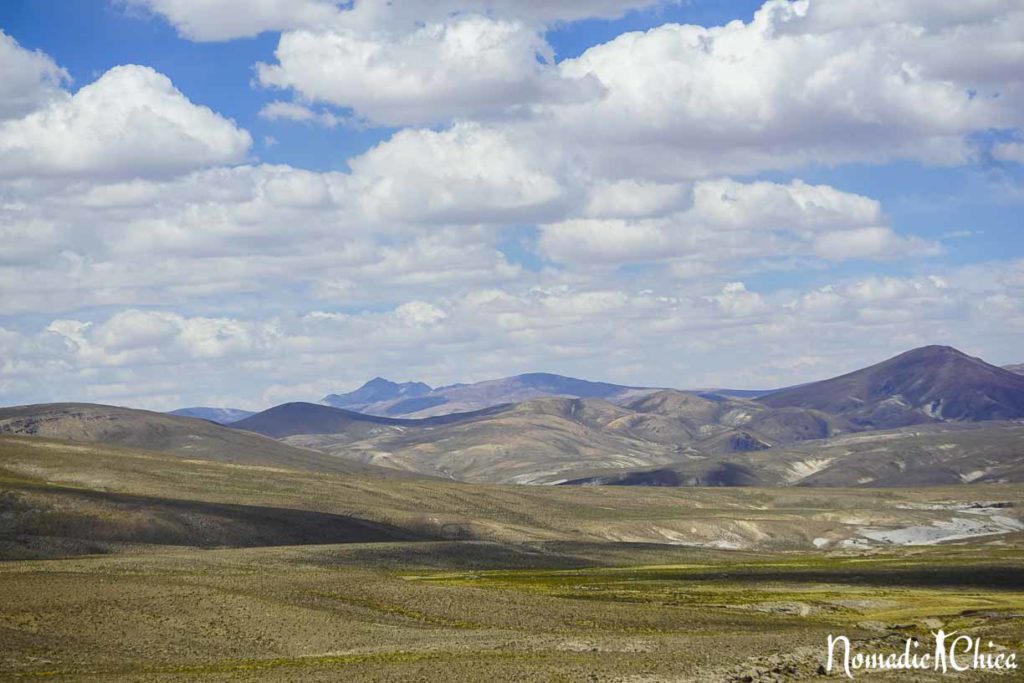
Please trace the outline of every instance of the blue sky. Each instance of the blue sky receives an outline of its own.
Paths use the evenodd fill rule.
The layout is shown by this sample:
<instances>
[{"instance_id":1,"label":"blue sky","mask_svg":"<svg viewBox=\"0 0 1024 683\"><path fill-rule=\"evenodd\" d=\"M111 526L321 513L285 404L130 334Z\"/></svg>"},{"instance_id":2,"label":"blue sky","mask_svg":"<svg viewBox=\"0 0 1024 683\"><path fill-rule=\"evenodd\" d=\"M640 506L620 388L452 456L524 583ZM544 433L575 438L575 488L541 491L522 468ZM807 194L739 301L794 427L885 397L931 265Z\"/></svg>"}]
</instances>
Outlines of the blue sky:
<instances>
[{"instance_id":1,"label":"blue sky","mask_svg":"<svg viewBox=\"0 0 1024 683\"><path fill-rule=\"evenodd\" d=\"M395 130L387 127L335 130L299 125L282 125L262 120L257 114L264 105L275 99L275 93L252 85L254 63L271 61L279 37L274 31L226 42L198 43L182 39L171 25L144 11L110 0L11 0L0 5L0 27L27 48L43 50L69 71L74 81L72 89L87 84L115 65L130 63L149 65L170 77L178 89L195 102L205 104L248 129L258 141L254 151L261 161L294 165L317 170L339 170L345 168L345 160L387 138ZM735 19L748 20L761 3L749 2L718 2L703 0L679 5L657 6L631 11L616 19L592 19L558 25L545 32L559 59L577 56L591 46L627 31L642 31L667 22L718 24ZM260 143L269 135L279 142L269 147Z\"/></svg>"},{"instance_id":2,"label":"blue sky","mask_svg":"<svg viewBox=\"0 0 1024 683\"><path fill-rule=\"evenodd\" d=\"M0 236L9 246L1 262L0 403L83 399L166 409L196 403L256 407L344 390L373 375L441 384L540 370L636 384L774 386L836 374L924 343L950 343L999 363L1022 362L1024 243L1020 233L1024 184L1024 10L1011 1L972 8L901 0L865 9L851 0L731 2L445 0L388 5L380 0L264 2L260 11L236 0L190 5L161 0L8 1L0 5L0 74L10 73L0 112Z\"/></svg>"}]
</instances>

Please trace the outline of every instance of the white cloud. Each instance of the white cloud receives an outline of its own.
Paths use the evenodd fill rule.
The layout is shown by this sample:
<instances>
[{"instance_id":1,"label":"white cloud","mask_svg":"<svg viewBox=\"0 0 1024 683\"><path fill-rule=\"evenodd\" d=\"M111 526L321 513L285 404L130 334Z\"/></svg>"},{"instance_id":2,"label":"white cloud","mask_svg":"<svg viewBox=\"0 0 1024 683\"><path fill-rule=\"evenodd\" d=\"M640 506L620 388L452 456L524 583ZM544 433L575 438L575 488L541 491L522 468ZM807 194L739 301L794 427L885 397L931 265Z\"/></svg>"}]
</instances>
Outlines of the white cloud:
<instances>
[{"instance_id":1,"label":"white cloud","mask_svg":"<svg viewBox=\"0 0 1024 683\"><path fill-rule=\"evenodd\" d=\"M387 182L388 168L379 165L367 180L341 173L316 173L284 166L263 166L207 169L167 180L134 180L103 183L61 182L0 183L0 236L11 242L0 258L0 314L45 310L64 311L91 305L142 306L161 303L178 306L208 298L224 301L261 292L263 306L300 291L307 306L310 297L334 302L389 300L411 286L425 294L458 287L502 282L517 278L521 271L498 250L500 231L472 225L447 225L440 220L448 205L431 207L415 203L392 207L393 213L382 216L374 198L361 195L365 187ZM488 197L511 216L518 213L512 188L495 176L496 187L468 186L484 194L472 208L486 219ZM533 211L532 195L525 195L525 208ZM413 168L404 180L416 180Z\"/></svg>"},{"instance_id":2,"label":"white cloud","mask_svg":"<svg viewBox=\"0 0 1024 683\"><path fill-rule=\"evenodd\" d=\"M801 22L793 28L820 32L840 29L865 28L895 23L914 23L933 30L953 25L986 21L994 17L1011 12L1019 7L1019 3L1014 0L829 0L829 2L796 2L802 15ZM767 3L781 11L787 11L784 2Z\"/></svg>"},{"instance_id":3,"label":"white cloud","mask_svg":"<svg viewBox=\"0 0 1024 683\"><path fill-rule=\"evenodd\" d=\"M73 95L65 94L50 101L46 106L22 118L0 123L0 177L69 175L110 176L167 175L216 164L236 162L244 158L251 144L250 134L207 108L193 104L176 89L167 77L146 66L117 66Z\"/></svg>"},{"instance_id":4,"label":"white cloud","mask_svg":"<svg viewBox=\"0 0 1024 683\"><path fill-rule=\"evenodd\" d=\"M268 116L326 123L332 120L330 114L313 115L307 104L317 102L352 110L356 118L382 125L430 124L458 119L507 116L539 103L581 102L600 96L601 89L592 77L569 77L555 68L553 51L543 36L545 27L553 22L591 17L615 17L630 9L658 4L659 0L606 0L594 3L476 0L418 1L395 3L378 0L362 0L322 21L310 22L296 16L278 26L289 30L282 34L275 54L277 63L258 65L258 79L263 86L293 91L302 100L289 110L277 103L266 110Z\"/></svg>"},{"instance_id":5,"label":"white cloud","mask_svg":"<svg viewBox=\"0 0 1024 683\"><path fill-rule=\"evenodd\" d=\"M408 0L399 4L388 0L357 0L354 4L354 10L345 20L354 26L363 28L413 24L421 22L441 21L448 17L473 13L502 18L510 18L537 25L591 18L616 18L630 10L666 4L663 0L590 0L584 3L577 0Z\"/></svg>"},{"instance_id":6,"label":"white cloud","mask_svg":"<svg viewBox=\"0 0 1024 683\"><path fill-rule=\"evenodd\" d=\"M580 219L572 219L543 226L540 241L541 250L548 257L564 263L589 262L614 264L660 260L679 255L684 248L682 230L675 231L668 220Z\"/></svg>"},{"instance_id":7,"label":"white cloud","mask_svg":"<svg viewBox=\"0 0 1024 683\"><path fill-rule=\"evenodd\" d=\"M993 157L1001 161L1006 161L1024 164L1024 143L1020 142L1004 142L994 145L992 152Z\"/></svg>"},{"instance_id":8,"label":"white cloud","mask_svg":"<svg viewBox=\"0 0 1024 683\"><path fill-rule=\"evenodd\" d=\"M880 325L897 327L903 324L918 322L922 325L920 332L926 329L926 325L944 329L954 320L963 320L981 313L974 288L952 286L942 276L929 275L907 278L872 276L848 281L804 294L789 306L812 319L863 327L867 330ZM981 323L987 325L995 323L992 319Z\"/></svg>"},{"instance_id":9,"label":"white cloud","mask_svg":"<svg viewBox=\"0 0 1024 683\"><path fill-rule=\"evenodd\" d=\"M259 64L258 79L263 86L294 90L304 99L353 109L359 116L384 125L422 124L451 119L497 114L509 108L542 101L566 101L594 96L599 92L592 78L563 78L549 65L553 55L536 29L521 22L471 15L440 23L430 23L408 33L368 33L350 29L300 30L283 34L276 51L277 65Z\"/></svg>"},{"instance_id":10,"label":"white cloud","mask_svg":"<svg viewBox=\"0 0 1024 683\"><path fill-rule=\"evenodd\" d=\"M446 383L541 369L632 383L788 385L839 367L849 368L916 344L943 341L1006 357L1024 335L1024 271L1017 261L951 269L927 260L899 265L913 277L885 277L891 267L865 263L938 254L938 246L904 231L942 232L941 226L893 224L878 200L824 184L755 180L766 170L912 157L932 164L973 161L973 141L997 139L990 156L1003 161L1020 160L1019 130L976 136L979 131L1022 127L1024 33L1020 3L998 0L861 2L769 2L753 22L710 28L671 25L621 37L557 65L543 36L552 23L592 15L613 16L647 1L482 0L319 2L134 0L169 18L183 35L206 41L283 29L277 63L263 68L264 81L294 94L263 108L263 119L326 126L454 121L442 128L405 129L349 161L350 172L314 172L286 166L242 165L252 141L234 123L188 100L163 76L142 66L117 67L72 95L57 64L1 38L0 84L0 316L0 392L25 399L113 399L162 407L211 399L257 408L272 400L312 399L376 373ZM755 273L799 269L806 288L763 289ZM831 263L850 259L851 278L830 282Z\"/></svg>"},{"instance_id":11,"label":"white cloud","mask_svg":"<svg viewBox=\"0 0 1024 683\"><path fill-rule=\"evenodd\" d=\"M809 292L801 296L799 300L790 304L790 308L799 308L802 314L813 320L821 320L836 319L843 310L847 300L838 293L833 285L828 285L817 290Z\"/></svg>"},{"instance_id":12,"label":"white cloud","mask_svg":"<svg viewBox=\"0 0 1024 683\"><path fill-rule=\"evenodd\" d=\"M167 180L7 184L7 204L0 204L0 232L15 244L0 260L1 313L72 310L84 306L181 305L211 299L223 302L258 295L265 306L294 295L334 303L391 301L410 290L441 295L475 286L505 285L542 278L513 263L501 250L507 226L556 219L541 225L539 239L520 246L562 264L561 277L576 283L603 276L592 267L661 262L678 278L707 277L723 270L777 268L795 259L890 258L930 252L934 245L892 233L877 201L821 185L757 183L718 180L679 185L591 181L553 160L546 170L519 140L486 127L464 124L442 132L406 131L351 162L352 173L317 173L284 166L244 166L204 170ZM856 252L846 244L880 223L886 238ZM851 238L831 238L819 241L823 236L849 233Z\"/></svg>"},{"instance_id":13,"label":"white cloud","mask_svg":"<svg viewBox=\"0 0 1024 683\"><path fill-rule=\"evenodd\" d=\"M811 185L798 181L782 184L764 182L742 183L732 180L711 180L694 183L688 209L652 218L593 218L571 219L541 226L540 248L550 259L572 264L600 263L613 265L683 259L705 264L718 262L736 264L746 261L815 256L834 261L869 258L882 259L936 254L937 246L925 240L898 236L886 223L878 201L823 185ZM608 206L615 216L616 207Z\"/></svg>"},{"instance_id":14,"label":"white cloud","mask_svg":"<svg viewBox=\"0 0 1024 683\"><path fill-rule=\"evenodd\" d=\"M390 125L427 124L470 118L525 119L538 128L538 136L588 160L593 173L619 179L664 181L792 167L808 164L910 158L938 164L960 164L974 155L971 132L1024 126L1024 79L1019 68L1024 48L1024 9L1014 0L872 2L870 11L856 1L768 0L751 22L714 27L667 24L643 33L627 33L554 66L542 33L553 21L612 15L659 2L621 0L593 3L476 0L410 1L360 0L352 6L306 0L290 4L261 0L252 12L239 12L236 2L188 3L178 0L139 0L181 25L210 25L212 32L262 16L262 26L286 30L278 44L276 64L260 65L263 85L294 90L300 101L269 105L267 116L334 126L348 116L311 108L316 102L353 110L353 117Z\"/></svg>"},{"instance_id":15,"label":"white cloud","mask_svg":"<svg viewBox=\"0 0 1024 683\"><path fill-rule=\"evenodd\" d=\"M49 56L39 51L30 51L23 48L11 37L0 30L0 121L23 116L45 105L62 94L62 85L70 79L66 71L58 66Z\"/></svg>"},{"instance_id":16,"label":"white cloud","mask_svg":"<svg viewBox=\"0 0 1024 683\"><path fill-rule=\"evenodd\" d=\"M543 168L548 163L529 150L508 131L466 123L441 132L408 129L398 132L390 140L349 161L353 174L352 182L367 215L378 220L413 220L421 222L496 223L536 220L564 199L559 170Z\"/></svg>"},{"instance_id":17,"label":"white cloud","mask_svg":"<svg viewBox=\"0 0 1024 683\"><path fill-rule=\"evenodd\" d=\"M761 295L756 292L748 291L744 283L740 282L732 282L726 284L718 295L710 297L719 307L722 311L731 316L744 317L752 315L764 309L765 303Z\"/></svg>"},{"instance_id":18,"label":"white cloud","mask_svg":"<svg viewBox=\"0 0 1024 683\"><path fill-rule=\"evenodd\" d=\"M116 314L100 326L95 328L92 335L98 344L110 351L116 352L158 346L175 337L180 327L181 316L157 312L147 312L130 309Z\"/></svg>"},{"instance_id":19,"label":"white cloud","mask_svg":"<svg viewBox=\"0 0 1024 683\"><path fill-rule=\"evenodd\" d=\"M877 224L885 220L879 202L869 197L842 191L827 185L811 185L797 179L787 184L765 182L742 183L729 179L698 182L694 188L694 212L701 220L730 229L781 229L797 232L827 229L834 230Z\"/></svg>"},{"instance_id":20,"label":"white cloud","mask_svg":"<svg viewBox=\"0 0 1024 683\"><path fill-rule=\"evenodd\" d=\"M421 301L411 301L398 306L395 310L395 314L398 320L407 325L416 326L421 326L434 325L445 319L447 316L443 310L429 303Z\"/></svg>"},{"instance_id":21,"label":"white cloud","mask_svg":"<svg viewBox=\"0 0 1024 683\"><path fill-rule=\"evenodd\" d=\"M217 41L254 36L265 31L277 31L306 26L313 26L336 18L341 0L121 0L128 7L142 8L164 16L183 37L199 41Z\"/></svg>"},{"instance_id":22,"label":"white cloud","mask_svg":"<svg viewBox=\"0 0 1024 683\"><path fill-rule=\"evenodd\" d=\"M971 153L965 136L976 130L1024 126L1024 72L1019 68L1024 50L1024 9L1016 2L975 3L971 12L960 12L963 23L929 21L931 3L885 3L902 9L882 12L886 21L862 21L860 3L839 2L837 12L816 3L769 0L751 22L709 28L667 24L643 33L627 33L558 65L565 77L595 77L607 91L599 101L550 107L550 114L561 120L560 135L593 149L594 163L611 174L615 169L688 175L786 168L810 162L827 163L913 158L933 163L961 164Z\"/></svg>"},{"instance_id":23,"label":"white cloud","mask_svg":"<svg viewBox=\"0 0 1024 683\"><path fill-rule=\"evenodd\" d=\"M595 181L588 190L587 203L583 213L589 217L618 218L633 218L664 214L669 210L683 208L692 201L690 185L685 183L661 183L629 179L614 181Z\"/></svg>"},{"instance_id":24,"label":"white cloud","mask_svg":"<svg viewBox=\"0 0 1024 683\"><path fill-rule=\"evenodd\" d=\"M308 124L314 124L328 128L332 128L342 125L357 126L358 122L351 118L333 113L327 110L315 111L309 107L295 102L279 101L274 101L263 107L259 113L262 118L273 121L285 120Z\"/></svg>"},{"instance_id":25,"label":"white cloud","mask_svg":"<svg viewBox=\"0 0 1024 683\"><path fill-rule=\"evenodd\" d=\"M216 359L231 357L236 360L272 347L279 334L277 320L249 321L198 316L187 317L171 312L130 309L115 314L101 323L94 324L73 320L56 320L45 331L67 339L74 362L85 368L94 368L110 366L157 365L178 361Z\"/></svg>"},{"instance_id":26,"label":"white cloud","mask_svg":"<svg viewBox=\"0 0 1024 683\"><path fill-rule=\"evenodd\" d=\"M757 291L739 282L696 283L653 291L608 286L555 284L477 290L435 298L405 299L385 310L344 312L321 310L302 315L233 317L176 314L162 309L125 310L93 323L64 317L37 331L0 330L0 350L4 350L3 381L14 384L30 376L36 389L19 388L29 398L45 399L39 388L61 385L64 398L116 396L121 400L166 408L212 396L249 408L284 400L311 400L379 373L438 383L474 380L541 368L578 375L633 383L687 387L729 384L762 388L807 381L861 366L916 345L941 342L999 361L1017 351L1024 328L1024 262L1005 262L912 277L861 277L806 290ZM167 379L168 363L184 381ZM815 362L791 362L807 356Z\"/></svg>"},{"instance_id":27,"label":"white cloud","mask_svg":"<svg viewBox=\"0 0 1024 683\"><path fill-rule=\"evenodd\" d=\"M814 241L814 250L816 254L831 261L872 258L877 259L895 259L911 254L932 255L938 253L938 246L923 240L899 237L888 227L879 226L858 228L846 231L833 232L817 236Z\"/></svg>"},{"instance_id":28,"label":"white cloud","mask_svg":"<svg viewBox=\"0 0 1024 683\"><path fill-rule=\"evenodd\" d=\"M535 24L591 18L614 18L628 11L658 4L659 0L597 0L584 3L574 0L407 0L399 3L388 0L356 0L352 4L341 0L121 0L128 7L143 8L163 16L186 38L202 41L226 40L253 36L265 31L281 31L300 28L316 28L326 25L341 25L363 32L442 21L454 15L472 13L516 19Z\"/></svg>"},{"instance_id":29,"label":"white cloud","mask_svg":"<svg viewBox=\"0 0 1024 683\"><path fill-rule=\"evenodd\" d=\"M11 213L0 206L0 244L4 245L0 253L0 267L9 267L30 264L48 256L52 253L55 244L59 242L62 231L52 222L44 219L32 218L20 221L10 220Z\"/></svg>"},{"instance_id":30,"label":"white cloud","mask_svg":"<svg viewBox=\"0 0 1024 683\"><path fill-rule=\"evenodd\" d=\"M936 275L913 278L905 278L872 276L846 284L842 289L843 295L853 302L866 306L889 305L900 305L912 300L948 301L953 291L945 278Z\"/></svg>"}]
</instances>

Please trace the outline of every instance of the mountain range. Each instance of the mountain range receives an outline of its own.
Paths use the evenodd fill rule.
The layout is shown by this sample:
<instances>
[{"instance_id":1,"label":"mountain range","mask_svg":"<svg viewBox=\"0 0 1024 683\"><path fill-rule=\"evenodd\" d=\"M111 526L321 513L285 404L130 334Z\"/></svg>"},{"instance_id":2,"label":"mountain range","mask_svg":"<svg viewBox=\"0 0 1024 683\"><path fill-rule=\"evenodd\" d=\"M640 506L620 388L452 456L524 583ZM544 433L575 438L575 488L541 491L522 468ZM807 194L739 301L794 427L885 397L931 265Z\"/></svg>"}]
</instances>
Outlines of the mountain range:
<instances>
[{"instance_id":1,"label":"mountain range","mask_svg":"<svg viewBox=\"0 0 1024 683\"><path fill-rule=\"evenodd\" d=\"M59 404L0 409L0 432L118 445L235 462L326 471L353 471L435 477L480 483L559 484L886 486L1024 480L1024 425L1024 377L944 346L927 346L838 377L768 392L686 391L617 385L540 373L433 389L419 382L394 383L378 377L352 392L324 397L349 409L313 403L286 403L229 423L227 427L214 424L233 415L208 412L200 419L85 404Z\"/></svg>"},{"instance_id":2,"label":"mountain range","mask_svg":"<svg viewBox=\"0 0 1024 683\"><path fill-rule=\"evenodd\" d=\"M384 417L312 404L284 404L233 425L351 460L426 475L476 482L507 483L606 483L811 485L817 482L855 486L930 481L929 467L941 461L947 469L942 481L984 480L988 477L1016 480L1021 431L1004 422L1024 418L1024 378L948 347L929 345L846 375L745 398L720 391L689 392L626 387L547 375L523 375L503 380L443 388L463 391L461 405L500 404L477 410L416 419ZM863 431L880 434L876 447L857 459L815 457L813 450L861 449ZM900 429L919 425L936 425L931 431L947 436L919 439ZM991 448L961 451L960 443L989 443ZM946 429L946 425L977 424L970 433ZM908 443L928 452L907 454Z\"/></svg>"},{"instance_id":3,"label":"mountain range","mask_svg":"<svg viewBox=\"0 0 1024 683\"><path fill-rule=\"evenodd\" d=\"M597 468L646 467L716 454L765 450L807 439L823 438L844 430L847 424L818 411L797 408L771 409L747 400L719 398L713 399L671 390L664 390L617 405L602 399L547 397L466 413L458 413L418 420L397 420L370 416L338 415L335 422L323 421L321 430L295 430L283 440L289 444L323 450L343 458L435 476L475 482L518 483L557 483ZM259 415L235 425L269 434L280 433L280 427L265 428ZM294 409L318 414L330 408L300 405ZM279 408L266 412L278 416Z\"/></svg>"},{"instance_id":4,"label":"mountain range","mask_svg":"<svg viewBox=\"0 0 1024 683\"><path fill-rule=\"evenodd\" d=\"M471 411L543 397L599 398L615 402L652 392L656 389L625 386L579 379L548 373L528 373L505 378L432 388L421 382L396 383L377 377L352 392L326 395L319 403L372 415L414 418L421 418L459 412Z\"/></svg>"},{"instance_id":5,"label":"mountain range","mask_svg":"<svg viewBox=\"0 0 1024 683\"><path fill-rule=\"evenodd\" d=\"M377 376L351 392L328 394L319 400L319 404L369 415L414 419L475 410L542 397L601 398L613 403L620 403L660 390L652 387L638 387L591 381L547 373L528 373L509 377L472 383L461 383L434 388L420 381L396 382ZM171 414L204 419L222 424L232 424L256 413L234 408L190 407L171 411ZM753 399L781 393L782 389L759 389L704 388L688 391L702 396ZM1024 363L1002 368L1016 374L1024 374ZM922 347L940 356L943 347Z\"/></svg>"}]
</instances>

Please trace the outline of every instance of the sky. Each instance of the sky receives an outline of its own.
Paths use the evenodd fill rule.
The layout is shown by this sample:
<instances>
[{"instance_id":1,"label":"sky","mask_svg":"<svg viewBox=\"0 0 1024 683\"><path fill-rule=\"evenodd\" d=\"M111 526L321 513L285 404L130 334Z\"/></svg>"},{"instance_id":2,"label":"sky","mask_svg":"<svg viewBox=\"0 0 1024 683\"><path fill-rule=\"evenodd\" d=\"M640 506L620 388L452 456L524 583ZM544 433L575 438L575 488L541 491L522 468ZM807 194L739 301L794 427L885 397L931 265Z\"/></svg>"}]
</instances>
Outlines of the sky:
<instances>
[{"instance_id":1,"label":"sky","mask_svg":"<svg viewBox=\"0 0 1024 683\"><path fill-rule=\"evenodd\" d=\"M1024 7L1020 0L431 0L4 0L0 10L0 405L81 400L162 410L197 404L252 409L349 390L374 376L439 385L542 371L639 386L769 388L826 378L925 344L949 344L997 364L1024 362Z\"/></svg>"}]
</instances>

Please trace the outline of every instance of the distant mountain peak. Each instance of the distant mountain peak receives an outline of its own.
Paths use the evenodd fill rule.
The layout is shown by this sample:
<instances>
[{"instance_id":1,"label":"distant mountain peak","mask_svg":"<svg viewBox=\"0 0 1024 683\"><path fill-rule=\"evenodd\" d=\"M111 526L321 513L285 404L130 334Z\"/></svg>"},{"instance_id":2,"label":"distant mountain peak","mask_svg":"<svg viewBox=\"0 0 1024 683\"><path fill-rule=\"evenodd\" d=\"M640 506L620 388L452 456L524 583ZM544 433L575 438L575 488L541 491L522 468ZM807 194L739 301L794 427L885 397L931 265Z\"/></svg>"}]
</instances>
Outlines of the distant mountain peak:
<instances>
[{"instance_id":1,"label":"distant mountain peak","mask_svg":"<svg viewBox=\"0 0 1024 683\"><path fill-rule=\"evenodd\" d=\"M493 381L508 384L516 384L551 395L584 398L606 398L620 393L633 387L612 384L605 382L585 380L546 372L531 372L517 375L500 380Z\"/></svg>"},{"instance_id":2,"label":"distant mountain peak","mask_svg":"<svg viewBox=\"0 0 1024 683\"><path fill-rule=\"evenodd\" d=\"M432 390L430 386L421 382L411 382L397 383L377 375L352 392L340 394L330 394L321 399L321 403L333 407L357 410L370 404L386 401L417 398L429 394Z\"/></svg>"},{"instance_id":3,"label":"distant mountain peak","mask_svg":"<svg viewBox=\"0 0 1024 683\"><path fill-rule=\"evenodd\" d=\"M927 345L909 350L890 359L891 360L902 359L915 359L954 360L958 359L979 362L984 362L977 358L969 355L954 347L946 345Z\"/></svg>"},{"instance_id":4,"label":"distant mountain peak","mask_svg":"<svg viewBox=\"0 0 1024 683\"><path fill-rule=\"evenodd\" d=\"M973 421L1024 418L1024 377L987 363L950 346L932 345L910 350L874 365L837 377L771 393L756 400L772 407L790 406L815 409L849 418L854 424L870 428L887 428L934 421Z\"/></svg>"},{"instance_id":5,"label":"distant mountain peak","mask_svg":"<svg viewBox=\"0 0 1024 683\"><path fill-rule=\"evenodd\" d=\"M381 377L375 377L354 391L342 394L331 394L321 399L320 404L374 415L387 416L426 417L470 411L547 396L557 396L582 398L625 399L649 389L586 380L545 372L530 372L507 377L485 380L470 384L460 383L432 388L421 382L396 383Z\"/></svg>"},{"instance_id":6,"label":"distant mountain peak","mask_svg":"<svg viewBox=\"0 0 1024 683\"><path fill-rule=\"evenodd\" d=\"M924 345L926 346L916 347L896 356L897 358L901 356L956 356L971 357L956 348L948 345Z\"/></svg>"}]
</instances>

